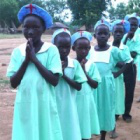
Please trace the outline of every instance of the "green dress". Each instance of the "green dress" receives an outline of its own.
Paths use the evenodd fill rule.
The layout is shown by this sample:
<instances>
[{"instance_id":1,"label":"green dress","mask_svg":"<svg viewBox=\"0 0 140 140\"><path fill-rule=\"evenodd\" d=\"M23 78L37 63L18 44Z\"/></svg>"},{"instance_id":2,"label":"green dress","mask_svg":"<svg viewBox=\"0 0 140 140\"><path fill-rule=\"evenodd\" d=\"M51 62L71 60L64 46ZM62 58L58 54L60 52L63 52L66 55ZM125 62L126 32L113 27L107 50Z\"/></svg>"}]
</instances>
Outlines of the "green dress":
<instances>
[{"instance_id":1,"label":"green dress","mask_svg":"<svg viewBox=\"0 0 140 140\"><path fill-rule=\"evenodd\" d=\"M93 88L91 88L89 84L86 82L82 84L82 89L79 91L78 91L76 99L78 114L80 123L80 127L81 131L82 139L90 139L92 134L100 134L99 122L98 118L96 105L94 99L93 92ZM88 60L85 65L85 70L86 68L87 73L93 80L98 81L100 78L99 73L97 69L95 64L92 61Z\"/></svg>"},{"instance_id":2,"label":"green dress","mask_svg":"<svg viewBox=\"0 0 140 140\"><path fill-rule=\"evenodd\" d=\"M126 44L128 47L130 52L134 51L137 52L138 56L137 54L136 58L134 58L134 62L136 65L139 61L138 58L139 60L140 52L140 29L138 28L135 33L133 38L130 40L129 37ZM125 39L127 35L127 34L125 34L122 40L123 43Z\"/></svg>"},{"instance_id":3,"label":"green dress","mask_svg":"<svg viewBox=\"0 0 140 140\"><path fill-rule=\"evenodd\" d=\"M53 86L46 81L39 72L35 65L31 62L29 62L28 66L19 86L18 85L17 91L14 108L13 128L12 135L12 140L63 140L61 128L57 109L56 100L56 96L54 86ZM48 43L44 43L41 48L39 52L35 55L42 64L45 67L53 73L58 73L62 76L62 71L60 58L59 53L57 49L54 45ZM23 62L25 58L25 54L26 44L27 43L23 44L19 47L14 49L14 50L12 54L11 59L7 72L7 76L10 77L14 75L18 70Z\"/></svg>"},{"instance_id":4,"label":"green dress","mask_svg":"<svg viewBox=\"0 0 140 140\"><path fill-rule=\"evenodd\" d=\"M93 48L90 52L90 59L92 59L96 64L96 65L98 68L101 78L101 82L98 87L97 90L97 109L99 118L100 130L101 131L111 131L114 129L115 125L115 85L114 78L112 72L116 65L118 61L120 61L129 62L131 58L130 55L127 54L122 57L121 52L117 47L114 47L110 46L110 47L108 50L104 51L97 51Z\"/></svg>"},{"instance_id":5,"label":"green dress","mask_svg":"<svg viewBox=\"0 0 140 140\"><path fill-rule=\"evenodd\" d=\"M123 75L122 73L119 77L115 78L115 92L116 90L115 99L115 113L116 115L120 115L124 114L125 108L125 91L124 80ZM129 56L130 54L128 47L122 43L121 43L119 48L122 52L121 54L123 58L123 55L126 55L128 53ZM118 67L115 67L113 71L116 72L120 70ZM133 59L129 60L132 61L132 60Z\"/></svg>"},{"instance_id":6,"label":"green dress","mask_svg":"<svg viewBox=\"0 0 140 140\"><path fill-rule=\"evenodd\" d=\"M76 98L77 90L73 88L61 77L58 84L55 89L58 111L60 119L61 126L63 135L63 139L66 140L81 140L81 134L79 125L79 121L77 111L76 102ZM73 59L72 59L68 57L68 65L65 69L64 71L66 75L66 76L75 81L79 83L83 83L83 82L87 81L87 79L81 67L81 66L77 60Z\"/></svg>"}]
</instances>

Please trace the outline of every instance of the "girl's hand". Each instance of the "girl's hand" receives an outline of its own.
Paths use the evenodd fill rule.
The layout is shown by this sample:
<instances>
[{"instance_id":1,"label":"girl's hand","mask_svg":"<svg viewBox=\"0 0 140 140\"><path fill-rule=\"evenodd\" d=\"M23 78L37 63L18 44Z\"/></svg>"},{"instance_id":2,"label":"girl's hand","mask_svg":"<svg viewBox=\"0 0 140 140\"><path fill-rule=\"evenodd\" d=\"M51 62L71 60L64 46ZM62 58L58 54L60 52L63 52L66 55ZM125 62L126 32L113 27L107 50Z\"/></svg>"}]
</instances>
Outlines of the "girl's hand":
<instances>
[{"instance_id":1,"label":"girl's hand","mask_svg":"<svg viewBox=\"0 0 140 140\"><path fill-rule=\"evenodd\" d=\"M27 54L30 60L30 61L34 63L37 59L35 53L35 48L33 47L33 43L31 38L28 39L27 48Z\"/></svg>"},{"instance_id":2,"label":"girl's hand","mask_svg":"<svg viewBox=\"0 0 140 140\"><path fill-rule=\"evenodd\" d=\"M29 60L29 48L28 43L26 47L26 51L25 62L27 62L28 64Z\"/></svg>"},{"instance_id":3,"label":"girl's hand","mask_svg":"<svg viewBox=\"0 0 140 140\"><path fill-rule=\"evenodd\" d=\"M112 72L112 73L115 79L116 78L120 75L119 74L118 72Z\"/></svg>"},{"instance_id":4,"label":"girl's hand","mask_svg":"<svg viewBox=\"0 0 140 140\"><path fill-rule=\"evenodd\" d=\"M65 67L66 69L67 63L66 61L61 61L62 65L63 76L64 75L65 75L64 71Z\"/></svg>"},{"instance_id":5,"label":"girl's hand","mask_svg":"<svg viewBox=\"0 0 140 140\"><path fill-rule=\"evenodd\" d=\"M131 57L134 58L137 56L137 52L133 51L131 53Z\"/></svg>"},{"instance_id":6,"label":"girl's hand","mask_svg":"<svg viewBox=\"0 0 140 140\"><path fill-rule=\"evenodd\" d=\"M135 33L130 31L127 35L127 38L133 38L134 34Z\"/></svg>"},{"instance_id":7,"label":"girl's hand","mask_svg":"<svg viewBox=\"0 0 140 140\"><path fill-rule=\"evenodd\" d=\"M117 62L116 67L121 68L126 64L122 61L118 62L118 64Z\"/></svg>"},{"instance_id":8,"label":"girl's hand","mask_svg":"<svg viewBox=\"0 0 140 140\"><path fill-rule=\"evenodd\" d=\"M80 64L81 64L81 66L85 72L85 63L88 61L85 59L83 59Z\"/></svg>"}]
</instances>

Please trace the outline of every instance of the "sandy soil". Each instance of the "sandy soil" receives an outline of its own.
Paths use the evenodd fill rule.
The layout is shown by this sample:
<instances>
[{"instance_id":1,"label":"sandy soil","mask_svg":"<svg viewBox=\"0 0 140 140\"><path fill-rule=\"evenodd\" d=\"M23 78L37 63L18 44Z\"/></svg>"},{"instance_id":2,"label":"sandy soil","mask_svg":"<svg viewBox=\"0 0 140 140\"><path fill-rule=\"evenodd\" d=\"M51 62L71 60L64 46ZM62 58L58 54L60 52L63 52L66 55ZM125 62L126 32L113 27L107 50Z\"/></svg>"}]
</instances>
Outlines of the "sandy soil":
<instances>
[{"instance_id":1,"label":"sandy soil","mask_svg":"<svg viewBox=\"0 0 140 140\"><path fill-rule=\"evenodd\" d=\"M24 38L20 38L18 39L0 39L0 140L10 140L11 138L12 123L13 113L14 103L16 92L15 90L11 89L9 84L8 80L5 75L6 75L6 70L10 59L10 55L13 49L14 48L18 46L20 44L26 41L25 40ZM135 96L132 110L131 114L133 115L133 119L132 123L126 123L122 120L121 116L117 124L117 131L119 134L119 138L118 136L117 140L140 140L140 128L139 130L140 122L140 103L137 103L136 101L140 95L140 83L137 82L137 84L135 92ZM44 41L50 41L50 36L46 37L45 35L43 38ZM95 137L95 135L92 140L99 140L99 137ZM74 53L72 52L71 51L71 56L74 57ZM110 138L106 139L109 140L109 139Z\"/></svg>"}]
</instances>

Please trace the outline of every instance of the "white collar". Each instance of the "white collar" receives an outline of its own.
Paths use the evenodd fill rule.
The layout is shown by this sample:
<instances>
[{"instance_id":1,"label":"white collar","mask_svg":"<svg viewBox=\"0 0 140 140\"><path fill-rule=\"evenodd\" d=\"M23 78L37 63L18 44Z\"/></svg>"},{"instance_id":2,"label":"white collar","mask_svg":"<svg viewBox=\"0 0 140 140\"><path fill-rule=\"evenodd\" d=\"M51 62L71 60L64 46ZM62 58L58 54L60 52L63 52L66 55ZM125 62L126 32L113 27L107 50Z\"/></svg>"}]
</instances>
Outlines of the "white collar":
<instances>
[{"instance_id":1,"label":"white collar","mask_svg":"<svg viewBox=\"0 0 140 140\"><path fill-rule=\"evenodd\" d=\"M109 63L110 59L111 53L110 53L113 47L111 46L110 45L109 49L108 49L104 51L96 51L94 47L92 54L93 53L91 57L91 60L94 62L100 62Z\"/></svg>"},{"instance_id":2,"label":"white collar","mask_svg":"<svg viewBox=\"0 0 140 140\"><path fill-rule=\"evenodd\" d=\"M85 65L86 72L88 72L90 68L92 63L95 63L90 59L89 58Z\"/></svg>"},{"instance_id":3,"label":"white collar","mask_svg":"<svg viewBox=\"0 0 140 140\"><path fill-rule=\"evenodd\" d=\"M45 42L44 43L41 48L37 53L41 53L47 51L49 47L53 45L53 44ZM20 51L23 56L26 56L26 44L28 43L23 43L25 44L22 44L18 47Z\"/></svg>"},{"instance_id":4,"label":"white collar","mask_svg":"<svg viewBox=\"0 0 140 140\"><path fill-rule=\"evenodd\" d=\"M124 44L121 42L119 49L122 50L124 50Z\"/></svg>"},{"instance_id":5,"label":"white collar","mask_svg":"<svg viewBox=\"0 0 140 140\"><path fill-rule=\"evenodd\" d=\"M124 48L124 45L121 41L119 48L121 50L125 49ZM113 42L108 42L109 45L113 46ZM115 46L114 45L114 47L115 47Z\"/></svg>"},{"instance_id":6,"label":"white collar","mask_svg":"<svg viewBox=\"0 0 140 140\"><path fill-rule=\"evenodd\" d=\"M73 59L68 56L68 66L67 67L75 68L74 67L74 59Z\"/></svg>"}]
</instances>

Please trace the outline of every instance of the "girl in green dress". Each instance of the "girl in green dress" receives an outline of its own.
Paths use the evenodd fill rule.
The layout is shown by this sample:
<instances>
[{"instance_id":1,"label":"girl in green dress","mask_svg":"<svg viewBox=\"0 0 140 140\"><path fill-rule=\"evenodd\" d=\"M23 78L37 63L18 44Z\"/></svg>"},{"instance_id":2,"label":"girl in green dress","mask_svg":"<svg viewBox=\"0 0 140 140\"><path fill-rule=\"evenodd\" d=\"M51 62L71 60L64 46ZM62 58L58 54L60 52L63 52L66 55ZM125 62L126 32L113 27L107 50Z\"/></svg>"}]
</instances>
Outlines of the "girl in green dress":
<instances>
[{"instance_id":1,"label":"girl in green dress","mask_svg":"<svg viewBox=\"0 0 140 140\"><path fill-rule=\"evenodd\" d=\"M58 84L59 75L62 75L62 71L60 57L58 50L55 46L49 43L41 41L41 37L46 28L49 28L52 24L52 19L50 15L43 9L34 4L30 4L22 7L18 13L18 17L19 21L23 24L23 33L28 42L21 45L13 50L10 63L7 72L7 76L10 77L11 86L14 88L17 88L17 92L15 101L14 110L13 128L12 135L12 140L63 140L62 135L58 113L57 109L56 100L56 96L54 87Z\"/></svg>"},{"instance_id":2,"label":"girl in green dress","mask_svg":"<svg viewBox=\"0 0 140 140\"><path fill-rule=\"evenodd\" d=\"M56 45L59 51L62 64L63 74L63 75L59 80L59 82L55 89L58 111L60 119L63 136L63 139L66 140L81 140L81 134L79 125L79 121L77 112L76 101L76 94L78 94L77 91L79 91L81 88L83 83L87 81L87 79L78 61L74 59L72 59L68 56L71 48L71 39L70 32L66 29L59 29L55 31L52 38L52 42Z\"/></svg>"},{"instance_id":3,"label":"girl in green dress","mask_svg":"<svg viewBox=\"0 0 140 140\"><path fill-rule=\"evenodd\" d=\"M86 59L87 54L88 55L90 48L90 41L92 40L92 36L89 32L83 31L79 31L81 32L76 32L76 33L72 35L72 43L73 49L76 53L76 57L77 59L80 63L83 69L88 80L88 81L82 84L82 88L77 94L76 101L78 113L78 115L80 123L80 127L82 138L82 140L88 140L90 139L92 134L94 134L99 135L100 133L99 123L96 106L95 103L93 93L93 89L97 88L98 84L98 83L100 80L100 76L96 66L92 61Z\"/></svg>"},{"instance_id":4,"label":"girl in green dress","mask_svg":"<svg viewBox=\"0 0 140 140\"><path fill-rule=\"evenodd\" d=\"M112 23L112 32L114 40L113 41L111 45L114 45L112 46L117 47L122 51L122 55L125 55L127 52L129 56L130 54L128 47L122 43L121 42L122 39L124 34L128 32L129 32L130 28L130 23L128 21L124 20L117 20ZM125 93L124 82L123 75L122 73L119 77L115 78L115 92L116 90L115 99L115 108L116 122L117 120L118 119L119 115L123 115L124 114L125 106ZM121 61L119 62L118 62L114 69L114 72L116 72L124 66L125 64L125 63ZM116 130L116 128L110 133L110 137L112 138L116 138L118 135L115 130Z\"/></svg>"},{"instance_id":5,"label":"girl in green dress","mask_svg":"<svg viewBox=\"0 0 140 140\"><path fill-rule=\"evenodd\" d=\"M103 20L101 20L97 22L94 29L95 29L95 37L97 41L97 45L90 51L90 59L91 59L96 63L96 67L97 65L101 77L101 81L102 81L99 85L97 89L97 109L99 118L99 122L100 126L101 136L100 140L105 140L106 134L106 132L112 131L115 127L115 87L114 76L115 78L118 77L125 69L125 67L121 68L119 71L112 73L116 65L119 61L130 62L131 58L130 55L127 54L122 56L121 53L121 52L117 47L113 47L107 44L108 40L110 36L110 25L107 21Z\"/></svg>"}]
</instances>

